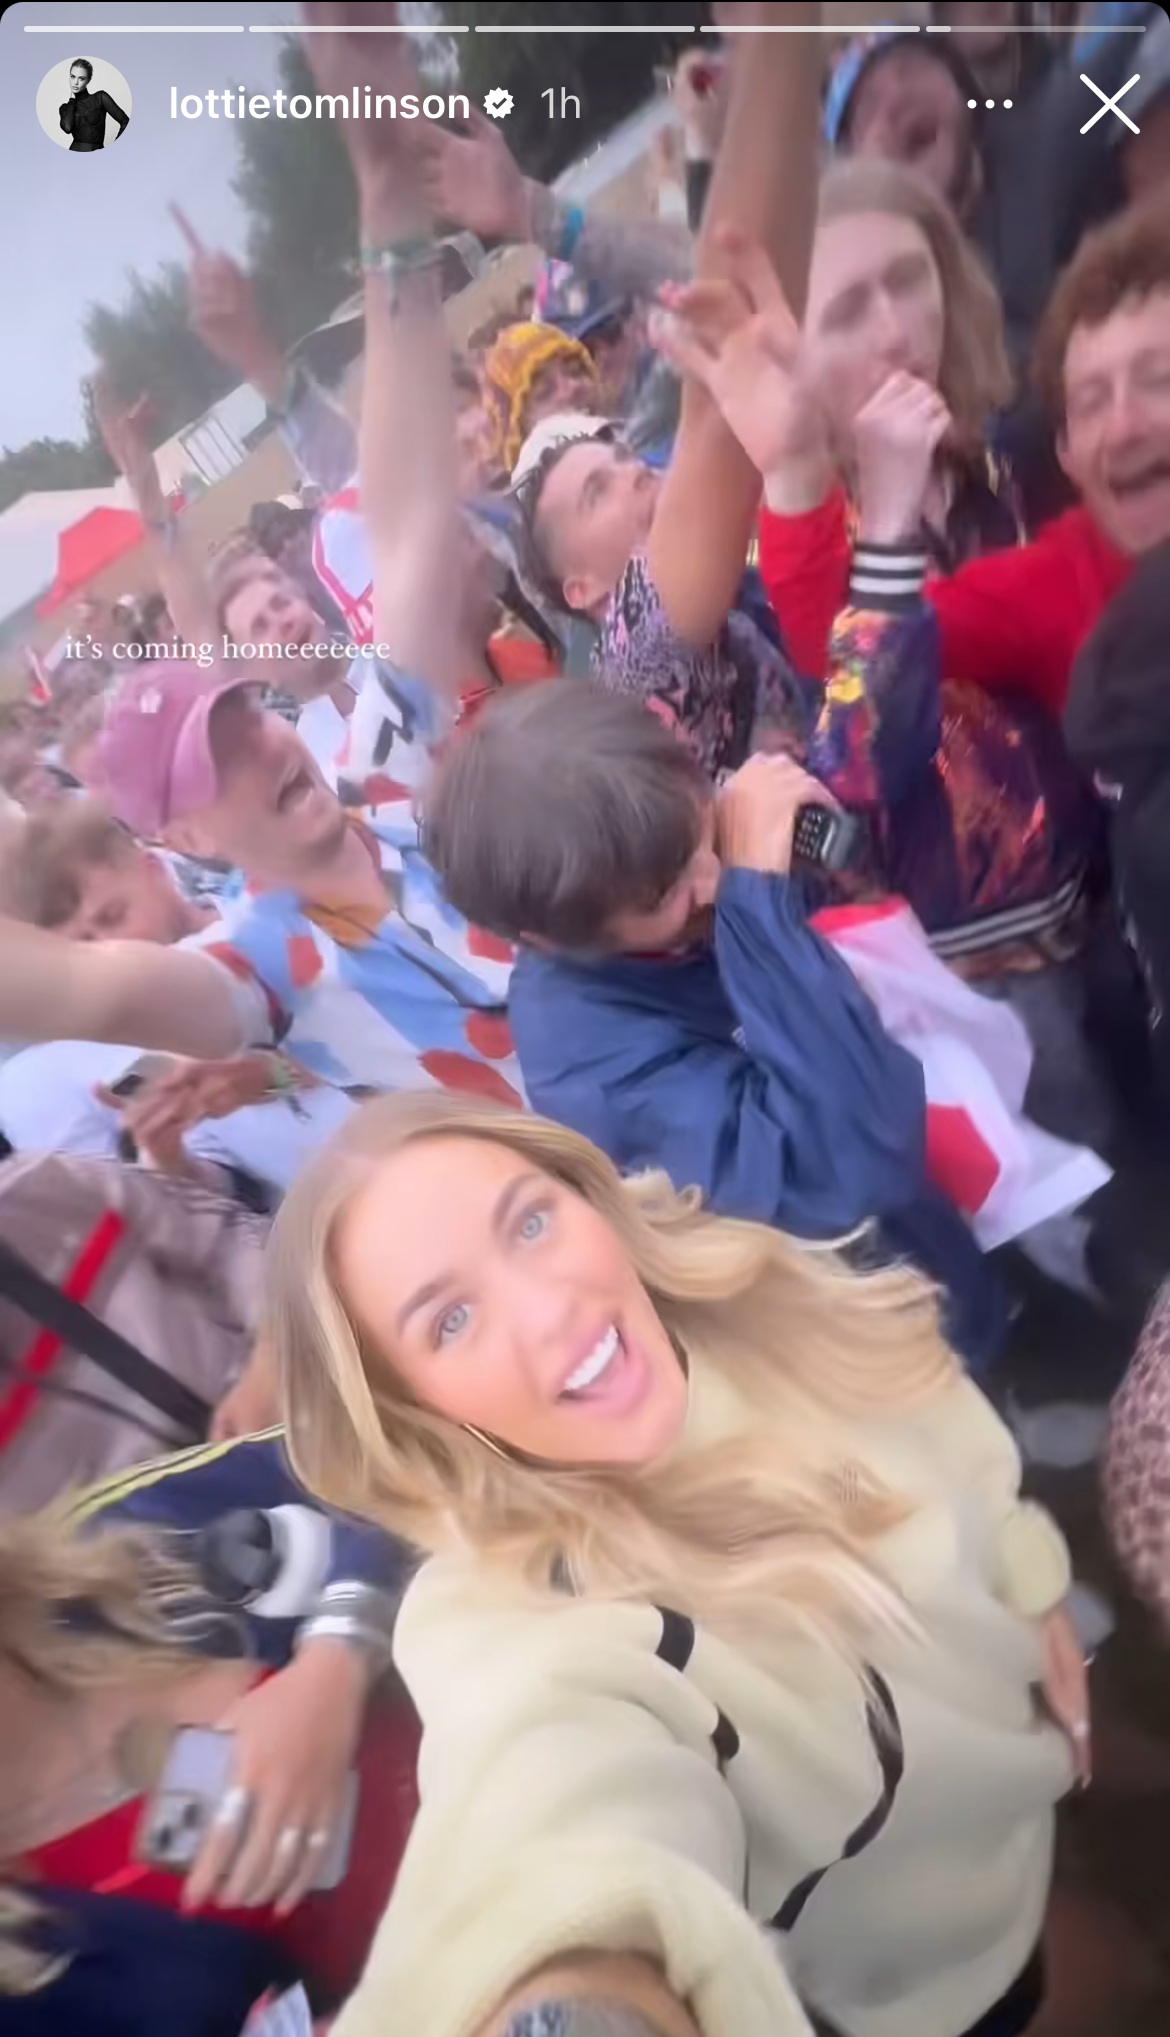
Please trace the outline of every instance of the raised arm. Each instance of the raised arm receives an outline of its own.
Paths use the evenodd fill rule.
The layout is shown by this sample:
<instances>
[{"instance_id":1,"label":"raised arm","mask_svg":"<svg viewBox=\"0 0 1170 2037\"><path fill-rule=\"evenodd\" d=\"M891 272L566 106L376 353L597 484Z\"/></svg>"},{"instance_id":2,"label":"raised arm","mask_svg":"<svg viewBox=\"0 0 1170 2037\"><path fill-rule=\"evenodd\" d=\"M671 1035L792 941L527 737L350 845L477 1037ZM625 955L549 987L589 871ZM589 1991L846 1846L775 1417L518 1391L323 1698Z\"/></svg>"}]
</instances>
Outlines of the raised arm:
<instances>
[{"instance_id":1,"label":"raised arm","mask_svg":"<svg viewBox=\"0 0 1170 2037\"><path fill-rule=\"evenodd\" d=\"M568 261L582 277L602 284L616 296L651 295L666 281L688 279L693 272L694 244L687 228L656 220L616 216L577 206L548 187L522 175L499 128L475 109L464 133L454 133L432 123L419 138L427 195L435 217L473 232L482 239L536 244L551 258Z\"/></svg>"},{"instance_id":2,"label":"raised arm","mask_svg":"<svg viewBox=\"0 0 1170 2037\"><path fill-rule=\"evenodd\" d=\"M773 263L781 287L797 319L803 310L813 231L817 169L818 93L822 56L819 36L763 34L736 38L727 122L706 208L695 268L700 284L721 281L734 271L724 243L728 226L744 239L760 243ZM748 552L760 497L760 474L701 380L688 376L684 391L680 429L648 545L649 566L669 621L681 638L701 646L713 640L732 605ZM763 5L752 11L762 27L788 10Z\"/></svg>"},{"instance_id":3,"label":"raised arm","mask_svg":"<svg viewBox=\"0 0 1170 2037\"><path fill-rule=\"evenodd\" d=\"M125 1044L198 1058L227 1058L249 1045L244 993L226 970L204 954L137 941L78 943L12 920L0 919L0 1038L29 1043L61 1038Z\"/></svg>"},{"instance_id":4,"label":"raised arm","mask_svg":"<svg viewBox=\"0 0 1170 2037\"><path fill-rule=\"evenodd\" d=\"M215 604L199 556L165 498L146 430L147 401L144 397L128 408L119 401L107 376L100 372L93 380L94 409L108 453L128 483L147 536L158 581L181 641L218 645L219 630Z\"/></svg>"},{"instance_id":5,"label":"raised arm","mask_svg":"<svg viewBox=\"0 0 1170 2037\"><path fill-rule=\"evenodd\" d=\"M651 1608L618 1608L598 1622L597 1607L556 1607L552 1618L530 1615L488 1580L442 1561L424 1566L407 1592L395 1630L395 1658L423 1721L422 1802L401 1874L358 1988L339 2018L335 2037L383 2037L388 2003L404 2028L434 2037L504 2037L525 2028L520 2008L578 2002L581 2021L549 2015L548 2028L655 2037L765 2029L780 2037L810 2037L780 1956L743 1907L746 1837L741 1811L712 1751L710 1699L655 1657L663 1616ZM779 1875L793 1886L813 1864L809 1849L785 1834L778 1839ZM795 1741L802 1703L785 1695ZM843 1706L842 1732L857 1731Z\"/></svg>"},{"instance_id":6,"label":"raised arm","mask_svg":"<svg viewBox=\"0 0 1170 2037\"><path fill-rule=\"evenodd\" d=\"M226 254L205 250L177 208L173 208L190 248L189 295L191 324L207 348L256 390L278 419L283 436L303 476L330 494L341 491L354 479L358 465L357 433L348 415L301 364L290 365L265 324L254 281Z\"/></svg>"},{"instance_id":7,"label":"raised arm","mask_svg":"<svg viewBox=\"0 0 1170 2037\"><path fill-rule=\"evenodd\" d=\"M358 189L365 283L366 353L359 441L361 492L373 567L375 639L393 666L425 680L436 695L449 700L455 693L461 533L455 482L454 408L449 346L437 283L428 208L414 164L390 123L355 121L344 129ZM329 91L411 89L414 65L405 37L347 33L349 23L394 18L390 8L314 5L304 10L315 28L333 27L336 33L314 35L307 50L319 83Z\"/></svg>"}]
</instances>

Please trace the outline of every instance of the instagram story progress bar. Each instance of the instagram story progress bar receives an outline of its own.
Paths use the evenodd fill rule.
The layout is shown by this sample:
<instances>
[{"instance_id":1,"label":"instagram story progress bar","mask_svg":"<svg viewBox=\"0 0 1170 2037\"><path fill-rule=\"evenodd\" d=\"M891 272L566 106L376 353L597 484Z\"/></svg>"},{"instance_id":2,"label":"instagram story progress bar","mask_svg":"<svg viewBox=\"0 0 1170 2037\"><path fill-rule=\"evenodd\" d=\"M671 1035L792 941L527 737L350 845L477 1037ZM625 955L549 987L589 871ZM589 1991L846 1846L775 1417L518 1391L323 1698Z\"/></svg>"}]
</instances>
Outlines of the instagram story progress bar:
<instances>
[{"instance_id":1,"label":"instagram story progress bar","mask_svg":"<svg viewBox=\"0 0 1170 2037\"><path fill-rule=\"evenodd\" d=\"M346 34L378 34L505 35L564 34L627 35L700 34L721 37L740 34L841 34L840 24L796 21L784 24L715 24L695 22L649 22L645 24L531 24L526 21L510 24L460 24L445 22L404 24L347 23ZM294 22L222 24L130 21L87 26L85 32L91 38L101 35L157 34L178 35L308 35L331 32L325 27ZM950 25L892 22L868 25L883 32L910 35L951 33ZM1018 23L1013 33L1081 36L1085 31L1083 24L1032 26ZM23 33L77 37L76 22L56 24L22 23ZM1145 24L1109 22L1109 34L1144 35ZM966 33L1001 33L995 26L971 26Z\"/></svg>"}]
</instances>

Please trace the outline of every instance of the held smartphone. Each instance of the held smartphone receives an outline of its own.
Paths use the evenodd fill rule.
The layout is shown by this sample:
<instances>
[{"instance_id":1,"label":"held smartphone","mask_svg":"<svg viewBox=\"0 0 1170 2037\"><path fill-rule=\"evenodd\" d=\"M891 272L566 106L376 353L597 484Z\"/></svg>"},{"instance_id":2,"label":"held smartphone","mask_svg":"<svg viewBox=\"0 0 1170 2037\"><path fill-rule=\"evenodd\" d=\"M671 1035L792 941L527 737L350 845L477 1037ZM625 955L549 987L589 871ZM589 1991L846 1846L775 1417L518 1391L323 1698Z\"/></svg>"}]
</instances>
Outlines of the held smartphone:
<instances>
[{"instance_id":1,"label":"held smartphone","mask_svg":"<svg viewBox=\"0 0 1170 2037\"><path fill-rule=\"evenodd\" d=\"M173 1056L148 1053L140 1056L121 1078L108 1086L111 1094L124 1101L130 1100L147 1083L169 1072L177 1065Z\"/></svg>"},{"instance_id":2,"label":"held smartphone","mask_svg":"<svg viewBox=\"0 0 1170 2037\"><path fill-rule=\"evenodd\" d=\"M184 1876L189 1872L213 1824L215 1813L230 1782L233 1753L233 1735L207 1728L184 1728L176 1734L161 1779L146 1805L135 1839L135 1858L156 1869ZM310 1886L309 1893L327 1892L340 1885L348 1866L356 1814L358 1778L352 1771L347 1780L345 1805Z\"/></svg>"},{"instance_id":3,"label":"held smartphone","mask_svg":"<svg viewBox=\"0 0 1170 2037\"><path fill-rule=\"evenodd\" d=\"M794 868L811 868L837 873L847 868L857 852L862 834L861 824L855 817L838 809L815 803L805 803L798 808L793 831L791 860Z\"/></svg>"}]
</instances>

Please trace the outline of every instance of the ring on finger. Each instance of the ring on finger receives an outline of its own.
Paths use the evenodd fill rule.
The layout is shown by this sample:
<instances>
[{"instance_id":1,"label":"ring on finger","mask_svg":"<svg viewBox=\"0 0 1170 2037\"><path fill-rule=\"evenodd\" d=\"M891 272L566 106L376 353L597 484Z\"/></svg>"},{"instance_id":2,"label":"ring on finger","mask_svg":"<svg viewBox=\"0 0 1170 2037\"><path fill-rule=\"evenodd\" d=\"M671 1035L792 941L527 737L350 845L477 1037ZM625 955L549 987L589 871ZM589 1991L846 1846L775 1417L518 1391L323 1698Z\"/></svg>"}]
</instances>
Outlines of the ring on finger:
<instances>
[{"instance_id":1,"label":"ring on finger","mask_svg":"<svg viewBox=\"0 0 1170 2037\"><path fill-rule=\"evenodd\" d=\"M332 1836L332 1831L330 1827L324 1826L316 1829L309 1835L308 1844L313 1851L320 1851L328 1845Z\"/></svg>"},{"instance_id":2,"label":"ring on finger","mask_svg":"<svg viewBox=\"0 0 1170 2037\"><path fill-rule=\"evenodd\" d=\"M280 1831L276 1844L277 1858L286 1859L300 1847L305 1837L303 1828L296 1826L287 1826Z\"/></svg>"},{"instance_id":3,"label":"ring on finger","mask_svg":"<svg viewBox=\"0 0 1170 2037\"><path fill-rule=\"evenodd\" d=\"M217 1830L224 1831L237 1830L244 1822L251 1804L251 1793L240 1785L232 1785L225 1792L216 1809L213 1822Z\"/></svg>"}]
</instances>

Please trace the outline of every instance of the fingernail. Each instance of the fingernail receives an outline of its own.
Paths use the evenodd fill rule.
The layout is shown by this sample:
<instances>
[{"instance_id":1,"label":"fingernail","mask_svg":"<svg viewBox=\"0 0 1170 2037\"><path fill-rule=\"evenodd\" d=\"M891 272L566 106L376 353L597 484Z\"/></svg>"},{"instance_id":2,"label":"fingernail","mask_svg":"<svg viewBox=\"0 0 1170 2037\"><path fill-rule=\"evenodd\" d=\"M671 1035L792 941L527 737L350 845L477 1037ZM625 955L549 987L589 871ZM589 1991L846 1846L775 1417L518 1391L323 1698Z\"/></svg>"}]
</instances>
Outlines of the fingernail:
<instances>
[{"instance_id":1,"label":"fingernail","mask_svg":"<svg viewBox=\"0 0 1170 2037\"><path fill-rule=\"evenodd\" d=\"M1084 1719L1074 1721L1071 1729L1073 1737L1080 1743L1087 1742L1090 1736L1090 1726L1088 1721Z\"/></svg>"}]
</instances>

